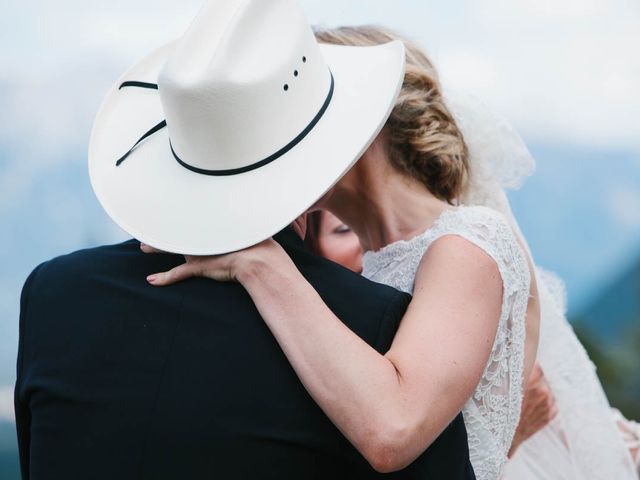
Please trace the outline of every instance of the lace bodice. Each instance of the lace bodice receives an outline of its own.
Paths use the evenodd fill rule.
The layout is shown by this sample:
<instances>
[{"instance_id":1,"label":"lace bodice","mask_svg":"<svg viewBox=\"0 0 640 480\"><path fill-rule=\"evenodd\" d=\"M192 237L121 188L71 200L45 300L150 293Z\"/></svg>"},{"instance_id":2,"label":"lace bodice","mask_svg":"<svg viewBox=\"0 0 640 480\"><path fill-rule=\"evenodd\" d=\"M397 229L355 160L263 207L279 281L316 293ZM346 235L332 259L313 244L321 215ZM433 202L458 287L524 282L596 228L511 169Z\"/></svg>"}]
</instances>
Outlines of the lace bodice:
<instances>
[{"instance_id":1,"label":"lace bodice","mask_svg":"<svg viewBox=\"0 0 640 480\"><path fill-rule=\"evenodd\" d=\"M367 251L363 257L363 276L412 294L414 281L419 263L432 242L444 235L454 234L462 237L484 250L497 263L503 284L503 299L500 319L492 350L480 382L462 410L468 435L470 459L478 480L498 480L519 420L523 391L523 371L525 340L525 320L530 288L531 276L525 254L517 241L508 221L498 212L483 206L460 206L453 209L445 210L429 229L410 240L401 240L388 245L375 252Z\"/></svg>"}]
</instances>

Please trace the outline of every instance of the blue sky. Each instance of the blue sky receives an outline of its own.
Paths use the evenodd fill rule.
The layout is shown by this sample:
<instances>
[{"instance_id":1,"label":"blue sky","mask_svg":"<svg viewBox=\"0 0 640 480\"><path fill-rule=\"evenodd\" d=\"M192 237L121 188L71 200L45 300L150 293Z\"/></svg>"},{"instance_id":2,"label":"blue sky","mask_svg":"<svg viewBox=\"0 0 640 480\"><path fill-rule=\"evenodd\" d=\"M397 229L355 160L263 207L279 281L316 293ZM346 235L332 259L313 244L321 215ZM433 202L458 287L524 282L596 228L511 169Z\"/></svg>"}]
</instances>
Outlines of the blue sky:
<instances>
[{"instance_id":1,"label":"blue sky","mask_svg":"<svg viewBox=\"0 0 640 480\"><path fill-rule=\"evenodd\" d=\"M436 64L447 87L475 95L513 121L539 162L537 171L520 191L512 193L513 206L540 264L558 271L568 282L571 310L576 312L640 254L640 57L640 3L626 0L509 0L388 1L380 0L300 1L311 22L327 25L377 23L392 27L421 43ZM90 0L28 1L4 0L0 24L0 265L0 418L10 416L10 401L1 386L12 383L17 335L17 300L23 279L38 262L70 250L127 238L102 212L91 191L86 172L86 149L93 118L104 93L122 72L154 48L180 35L200 7L201 1L137 0L101 2Z\"/></svg>"}]
</instances>

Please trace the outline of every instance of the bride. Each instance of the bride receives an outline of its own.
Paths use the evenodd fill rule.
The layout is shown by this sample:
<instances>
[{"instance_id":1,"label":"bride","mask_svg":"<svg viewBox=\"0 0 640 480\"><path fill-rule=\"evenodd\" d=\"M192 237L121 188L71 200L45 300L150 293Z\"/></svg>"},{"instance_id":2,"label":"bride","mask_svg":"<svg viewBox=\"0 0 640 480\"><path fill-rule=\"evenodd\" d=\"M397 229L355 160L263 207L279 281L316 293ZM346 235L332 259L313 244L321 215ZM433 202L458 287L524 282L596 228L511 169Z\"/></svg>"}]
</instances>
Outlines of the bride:
<instances>
[{"instance_id":1,"label":"bride","mask_svg":"<svg viewBox=\"0 0 640 480\"><path fill-rule=\"evenodd\" d=\"M541 306L540 342L536 367L537 377L551 389L555 404L538 416L540 406L527 418L522 417L518 431L529 422L535 426L535 432L521 433L514 438L502 478L508 480L637 479L640 468L640 425L621 416L620 412L610 408L594 367L566 319L565 310L564 287L560 279L549 272L536 268ZM466 205L484 205L501 212L509 219L514 229L521 235L510 208L504 189L519 187L523 179L533 171L535 163L519 135L505 119L494 113L474 98L451 95L448 91L446 102L463 134L469 152L470 178L460 197ZM375 278L374 270L384 255L370 251L365 253L362 264L353 247L347 244L341 255L358 271L364 266L363 275ZM320 253L333 253L322 249L317 242L314 248ZM555 417L543 429L540 421L547 422L549 417ZM325 40L333 39L335 34L325 33ZM399 286L396 280L392 285Z\"/></svg>"},{"instance_id":2,"label":"bride","mask_svg":"<svg viewBox=\"0 0 640 480\"><path fill-rule=\"evenodd\" d=\"M548 424L525 441L513 444L502 478L506 480L602 480L615 479L638 480L640 471L640 425L623 417L620 412L610 407L594 366L566 318L566 304L564 283L555 275L536 266L535 273L538 285L541 312L540 327L540 340L535 367L541 369L555 401L553 410L558 413ZM520 238L523 238L512 212L504 188L518 188L523 179L533 171L535 163L519 135L505 119L490 111L474 98L453 97L448 99L448 103L458 124L463 132L470 153L471 179L461 197L464 203L472 205L484 205L501 212L508 219ZM529 248L523 239L527 253L531 255Z\"/></svg>"},{"instance_id":3,"label":"bride","mask_svg":"<svg viewBox=\"0 0 640 480\"><path fill-rule=\"evenodd\" d=\"M506 460L520 414L524 379L530 375L536 355L539 319L538 290L533 265L522 239L504 215L485 206L464 204L459 201L474 173L469 171L468 150L461 133L444 100L436 72L429 60L417 47L407 40L406 75L400 96L384 128L353 168L313 207L329 209L355 231L365 249L371 252L366 276L414 294L389 351L381 356L341 323L301 275L282 248L271 239L243 251L216 257L187 257L187 263L171 271L148 276L148 282L159 287L196 275L243 284L309 393L339 429L379 472L400 470L420 455L462 409L467 428L470 458L478 480L497 480ZM316 33L320 42L365 45L384 43L401 37L379 27L356 27Z\"/></svg>"}]
</instances>

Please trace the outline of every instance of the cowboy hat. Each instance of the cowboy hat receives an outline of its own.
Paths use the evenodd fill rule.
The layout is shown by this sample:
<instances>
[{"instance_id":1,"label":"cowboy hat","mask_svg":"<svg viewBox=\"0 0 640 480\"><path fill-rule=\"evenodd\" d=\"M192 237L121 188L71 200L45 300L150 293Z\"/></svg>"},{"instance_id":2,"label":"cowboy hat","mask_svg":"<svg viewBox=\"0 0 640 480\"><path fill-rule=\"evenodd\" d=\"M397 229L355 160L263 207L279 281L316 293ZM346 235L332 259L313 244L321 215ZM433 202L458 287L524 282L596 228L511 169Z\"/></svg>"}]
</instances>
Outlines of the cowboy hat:
<instances>
[{"instance_id":1,"label":"cowboy hat","mask_svg":"<svg viewBox=\"0 0 640 480\"><path fill-rule=\"evenodd\" d=\"M352 46L319 44L296 0L208 0L182 38L160 47L127 71L108 92L95 119L89 146L89 174L95 194L110 217L122 228L140 241L162 250L191 255L221 254L251 246L277 233L321 198L357 161L382 129L395 103L404 79L405 52L400 40L374 46Z\"/></svg>"}]
</instances>

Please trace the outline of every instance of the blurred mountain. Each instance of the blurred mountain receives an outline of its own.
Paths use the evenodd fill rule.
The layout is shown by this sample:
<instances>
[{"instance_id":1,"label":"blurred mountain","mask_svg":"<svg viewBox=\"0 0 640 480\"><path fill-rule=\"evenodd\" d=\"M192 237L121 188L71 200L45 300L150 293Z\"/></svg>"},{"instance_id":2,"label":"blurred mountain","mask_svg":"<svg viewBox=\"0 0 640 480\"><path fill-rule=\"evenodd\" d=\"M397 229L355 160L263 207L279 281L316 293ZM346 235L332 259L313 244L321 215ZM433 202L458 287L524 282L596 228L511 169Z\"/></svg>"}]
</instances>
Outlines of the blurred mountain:
<instances>
[{"instance_id":1,"label":"blurred mountain","mask_svg":"<svg viewBox=\"0 0 640 480\"><path fill-rule=\"evenodd\" d=\"M630 262L630 267L621 273L617 279L601 290L585 308L579 316L581 324L596 334L602 340L610 342L617 340L633 326L640 326L640 257L636 256L635 260Z\"/></svg>"},{"instance_id":2,"label":"blurred mountain","mask_svg":"<svg viewBox=\"0 0 640 480\"><path fill-rule=\"evenodd\" d=\"M603 150L562 145L531 144L530 149L537 162L537 169L520 190L509 192L513 210L530 245L537 264L556 273L567 283L569 316L573 318L585 312L602 291L618 279L640 255L640 152Z\"/></svg>"},{"instance_id":3,"label":"blurred mountain","mask_svg":"<svg viewBox=\"0 0 640 480\"><path fill-rule=\"evenodd\" d=\"M624 329L619 342L602 342L600 337L586 326L578 318L574 322L574 329L590 358L597 367L597 373L605 391L610 404L620 410L626 418L640 420L640 376L637 371L640 360L640 315L635 321Z\"/></svg>"},{"instance_id":4,"label":"blurred mountain","mask_svg":"<svg viewBox=\"0 0 640 480\"><path fill-rule=\"evenodd\" d=\"M635 261L630 261L627 269L593 298L580 315L573 320L575 330L597 368L598 374L611 404L620 409L627 418L640 419L640 376L637 369L640 364L640 257L636 256Z\"/></svg>"}]
</instances>

